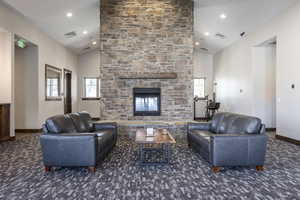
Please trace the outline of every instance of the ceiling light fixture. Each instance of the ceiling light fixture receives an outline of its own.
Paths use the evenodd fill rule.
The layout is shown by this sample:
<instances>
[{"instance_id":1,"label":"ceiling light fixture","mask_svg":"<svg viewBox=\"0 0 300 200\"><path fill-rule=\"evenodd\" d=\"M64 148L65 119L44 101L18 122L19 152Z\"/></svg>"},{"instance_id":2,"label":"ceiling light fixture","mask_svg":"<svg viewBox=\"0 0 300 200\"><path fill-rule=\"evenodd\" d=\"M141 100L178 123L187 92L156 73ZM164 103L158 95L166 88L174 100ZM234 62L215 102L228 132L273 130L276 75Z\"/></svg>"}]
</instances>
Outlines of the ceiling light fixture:
<instances>
[{"instance_id":1,"label":"ceiling light fixture","mask_svg":"<svg viewBox=\"0 0 300 200\"><path fill-rule=\"evenodd\" d=\"M85 35L89 32L86 30L84 30L83 33Z\"/></svg>"},{"instance_id":2,"label":"ceiling light fixture","mask_svg":"<svg viewBox=\"0 0 300 200\"><path fill-rule=\"evenodd\" d=\"M222 19L226 19L227 17L227 15L223 13L220 15L221 20Z\"/></svg>"},{"instance_id":3,"label":"ceiling light fixture","mask_svg":"<svg viewBox=\"0 0 300 200\"><path fill-rule=\"evenodd\" d=\"M95 41L93 41L92 44L95 45L98 43Z\"/></svg>"},{"instance_id":4,"label":"ceiling light fixture","mask_svg":"<svg viewBox=\"0 0 300 200\"><path fill-rule=\"evenodd\" d=\"M196 43L195 41L195 45L198 46L201 44L197 41Z\"/></svg>"},{"instance_id":5,"label":"ceiling light fixture","mask_svg":"<svg viewBox=\"0 0 300 200\"><path fill-rule=\"evenodd\" d=\"M209 36L211 34L209 32L205 32L204 34L205 36Z\"/></svg>"},{"instance_id":6,"label":"ceiling light fixture","mask_svg":"<svg viewBox=\"0 0 300 200\"><path fill-rule=\"evenodd\" d=\"M69 18L71 18L73 15L73 13L71 12L69 12L65 15Z\"/></svg>"}]
</instances>

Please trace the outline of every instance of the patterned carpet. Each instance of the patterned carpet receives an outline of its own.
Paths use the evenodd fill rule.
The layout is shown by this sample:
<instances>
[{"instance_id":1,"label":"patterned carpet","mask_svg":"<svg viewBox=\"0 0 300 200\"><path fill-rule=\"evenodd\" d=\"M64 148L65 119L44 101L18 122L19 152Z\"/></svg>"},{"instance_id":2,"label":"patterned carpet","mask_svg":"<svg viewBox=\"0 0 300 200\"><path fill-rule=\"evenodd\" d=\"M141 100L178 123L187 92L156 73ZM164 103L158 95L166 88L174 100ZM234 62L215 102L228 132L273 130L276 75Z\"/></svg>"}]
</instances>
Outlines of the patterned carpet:
<instances>
[{"instance_id":1,"label":"patterned carpet","mask_svg":"<svg viewBox=\"0 0 300 200\"><path fill-rule=\"evenodd\" d=\"M300 199L300 147L295 145L273 139L273 136L269 141L265 172L258 172L251 168L227 168L216 174L212 173L208 164L187 147L185 143L177 144L174 149L171 166L161 166L139 167L136 163L136 146L129 140L125 138L120 138L117 146L107 159L98 167L95 175L82 168L57 168L53 173L44 173L43 168L38 135L32 135L21 136L15 141L0 144L0 199L14 200L19 199L79 199L132 200L145 199L149 200L154 199L166 200L171 199L214 199L219 200L226 199L289 199Z\"/></svg>"}]
</instances>

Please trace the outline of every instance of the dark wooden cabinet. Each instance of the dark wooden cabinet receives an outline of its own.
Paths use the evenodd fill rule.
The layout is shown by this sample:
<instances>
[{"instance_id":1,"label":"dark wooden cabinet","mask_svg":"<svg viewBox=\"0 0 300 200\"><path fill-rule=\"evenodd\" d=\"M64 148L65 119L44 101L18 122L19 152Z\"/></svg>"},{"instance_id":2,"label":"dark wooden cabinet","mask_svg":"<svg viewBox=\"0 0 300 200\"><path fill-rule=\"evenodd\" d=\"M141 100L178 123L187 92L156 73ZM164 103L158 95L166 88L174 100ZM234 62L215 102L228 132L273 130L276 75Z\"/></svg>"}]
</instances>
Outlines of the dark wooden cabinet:
<instances>
[{"instance_id":1,"label":"dark wooden cabinet","mask_svg":"<svg viewBox=\"0 0 300 200\"><path fill-rule=\"evenodd\" d=\"M6 141L11 139L10 134L10 104L0 104L0 142L2 141Z\"/></svg>"}]
</instances>

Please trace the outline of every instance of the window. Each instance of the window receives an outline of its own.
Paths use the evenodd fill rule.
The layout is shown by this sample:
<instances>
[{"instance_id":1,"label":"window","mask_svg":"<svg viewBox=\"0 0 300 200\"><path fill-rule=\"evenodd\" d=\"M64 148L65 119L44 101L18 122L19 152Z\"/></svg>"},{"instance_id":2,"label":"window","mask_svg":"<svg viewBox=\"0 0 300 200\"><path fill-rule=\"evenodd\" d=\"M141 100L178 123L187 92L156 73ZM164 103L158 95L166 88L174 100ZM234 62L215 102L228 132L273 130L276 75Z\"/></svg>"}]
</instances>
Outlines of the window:
<instances>
[{"instance_id":1,"label":"window","mask_svg":"<svg viewBox=\"0 0 300 200\"><path fill-rule=\"evenodd\" d=\"M50 97L57 97L58 95L58 83L59 79L57 78L48 78L47 81L47 96Z\"/></svg>"},{"instance_id":2,"label":"window","mask_svg":"<svg viewBox=\"0 0 300 200\"><path fill-rule=\"evenodd\" d=\"M45 91L46 101L59 101L62 99L61 96L61 90L60 92L61 86L60 88L61 76L62 72L61 69L48 65L46 65L45 70Z\"/></svg>"},{"instance_id":3,"label":"window","mask_svg":"<svg viewBox=\"0 0 300 200\"><path fill-rule=\"evenodd\" d=\"M194 97L203 98L205 98L205 78L198 78L194 79Z\"/></svg>"},{"instance_id":4,"label":"window","mask_svg":"<svg viewBox=\"0 0 300 200\"><path fill-rule=\"evenodd\" d=\"M84 96L83 100L95 100L100 98L100 83L99 78L84 78Z\"/></svg>"}]
</instances>

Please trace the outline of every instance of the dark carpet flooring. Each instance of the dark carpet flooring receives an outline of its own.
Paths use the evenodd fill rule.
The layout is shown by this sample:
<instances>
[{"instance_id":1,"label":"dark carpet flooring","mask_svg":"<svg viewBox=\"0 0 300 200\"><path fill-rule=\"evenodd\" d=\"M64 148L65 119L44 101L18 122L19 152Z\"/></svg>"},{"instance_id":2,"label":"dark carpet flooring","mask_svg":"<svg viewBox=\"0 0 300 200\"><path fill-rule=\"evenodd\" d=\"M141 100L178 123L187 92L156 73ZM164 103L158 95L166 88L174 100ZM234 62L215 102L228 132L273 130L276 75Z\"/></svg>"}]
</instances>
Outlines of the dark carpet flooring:
<instances>
[{"instance_id":1,"label":"dark carpet flooring","mask_svg":"<svg viewBox=\"0 0 300 200\"><path fill-rule=\"evenodd\" d=\"M19 136L15 142L0 143L0 199L14 200L19 199L25 200L34 199L96 199L115 200L120 199L132 200L145 199L149 200L154 199L213 199L219 200L226 199L264 199L268 200L275 199L300 199L300 147L292 144L276 140L271 137L269 141L265 167L265 171L259 172L252 168L227 168L216 174L212 173L209 164L189 149L185 143L180 143L175 146L172 157L172 164L168 166L161 166L139 167L136 162L136 147L133 142L125 138L119 138L118 145L102 164L98 166L94 174L83 168L56 168L54 172L44 173L38 135Z\"/></svg>"}]
</instances>

